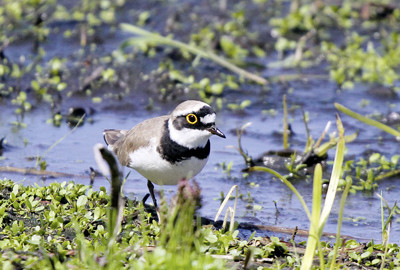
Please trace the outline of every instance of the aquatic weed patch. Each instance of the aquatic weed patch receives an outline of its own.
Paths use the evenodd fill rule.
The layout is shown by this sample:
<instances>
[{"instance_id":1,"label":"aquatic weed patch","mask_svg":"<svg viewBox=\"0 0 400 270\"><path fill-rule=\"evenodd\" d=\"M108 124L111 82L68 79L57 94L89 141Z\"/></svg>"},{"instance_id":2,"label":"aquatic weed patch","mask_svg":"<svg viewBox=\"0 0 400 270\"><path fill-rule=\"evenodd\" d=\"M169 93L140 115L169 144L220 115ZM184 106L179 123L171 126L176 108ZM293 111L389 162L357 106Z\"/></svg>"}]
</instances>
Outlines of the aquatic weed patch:
<instances>
[{"instance_id":1,"label":"aquatic weed patch","mask_svg":"<svg viewBox=\"0 0 400 270\"><path fill-rule=\"evenodd\" d=\"M380 182L387 178L394 177L400 174L399 156L395 155L389 158L385 157L385 156L378 153L371 153L368 158L361 158L358 160L349 160L344 163L343 170L343 178L350 177L354 179L354 181L350 191L354 193L358 190L363 191L372 191L376 190Z\"/></svg>"},{"instance_id":2,"label":"aquatic weed patch","mask_svg":"<svg viewBox=\"0 0 400 270\"><path fill-rule=\"evenodd\" d=\"M124 207L121 232L112 246L107 248L108 231L106 227L108 220L106 213L110 199L103 188L95 192L88 186L71 183L55 183L42 187L23 186L8 180L1 180L0 185L3 192L0 201L0 248L3 252L0 258L0 265L5 269L25 268L36 269L68 268L105 269L112 267L119 269L147 269L151 268L164 269L175 267L182 269L226 269L226 267L239 267L245 264L251 267L275 268L286 267L298 267L304 252L304 243L285 242L275 237L264 237L251 235L248 239L239 239L237 230L232 233L216 229L210 225L194 225L192 212L175 215L172 219L168 217L163 224L158 224L150 218L151 214L146 213L141 205L130 201ZM346 240L338 250L339 258L336 266L345 267L358 267L379 266L385 256L386 266L390 269L400 266L399 249L397 244L382 245L373 243L361 244L354 240ZM328 260L332 255L332 247L329 242L321 242L323 255ZM110 252L113 256L111 261L107 256ZM163 202L162 207L167 207Z\"/></svg>"},{"instance_id":3,"label":"aquatic weed patch","mask_svg":"<svg viewBox=\"0 0 400 270\"><path fill-rule=\"evenodd\" d=\"M50 111L49 122L58 127L67 113L61 110L77 98L85 97L92 106L107 103L118 103L138 93L145 92L150 104L155 100L170 100L185 95L216 103L219 108L227 107L233 111L244 111L257 101L247 97L233 97L245 89L254 88L252 80L244 80L246 76L260 74L255 81L261 84L299 80L308 75L293 69L299 67L316 67L343 88L353 87L355 82L379 83L394 88L398 80L399 38L397 26L400 16L399 8L394 1L379 3L368 1L357 3L348 0L330 3L306 1L301 2L277 1L241 1L228 6L226 2L210 3L204 0L197 3L166 2L138 1L133 4L128 1L75 1L52 0L30 1L4 1L4 5L0 10L0 20L4 26L0 31L0 96L14 105L16 117L15 125L25 128L24 115L44 105ZM154 36L141 36L137 31L127 40L128 35L121 26L127 23ZM282 66L297 74L278 74L268 71ZM210 55L218 59L216 62L210 61ZM180 41L181 46L169 46ZM195 47L198 53L190 52ZM21 54L20 44L25 52Z\"/></svg>"},{"instance_id":4,"label":"aquatic weed patch","mask_svg":"<svg viewBox=\"0 0 400 270\"><path fill-rule=\"evenodd\" d=\"M99 191L94 191L88 186L70 183L54 183L44 187L19 185L9 180L1 180L2 196L0 202L0 222L1 226L0 241L0 248L3 252L0 258L0 265L5 269L13 269L17 267L36 269L47 269L55 266L65 268L76 267L109 269L111 266L120 269L134 267L139 269L151 267L169 269L173 266L183 269L202 269L206 266L210 269L224 269L224 262L205 254L206 249L210 253L221 253L229 248L231 244L235 242L236 236L219 232L210 228L198 229L193 224L193 207L187 205L186 210L192 210L179 214L178 208L174 208L174 217L166 219L164 224L158 224L150 219L151 215L146 213L143 208L136 203L131 201L127 203L124 209L121 233L111 247L107 245L110 236L106 226L110 223L106 214L110 199L103 188ZM205 243L212 243L216 248L205 248ZM112 260L108 259L107 254L112 254Z\"/></svg>"},{"instance_id":5,"label":"aquatic weed patch","mask_svg":"<svg viewBox=\"0 0 400 270\"><path fill-rule=\"evenodd\" d=\"M175 101L185 98L199 98L216 105L218 109L229 109L226 119L237 119L245 117L264 118L264 112L272 111L282 92L287 92L289 102L314 107L321 97L326 95L329 100L322 100L324 108L317 113L332 108L331 104L350 92L337 92L337 85L341 88L356 86L353 82L386 84L396 95L398 60L398 7L370 1L314 2L301 1L301 5L290 7L290 1L241 1L218 7L227 1L176 2L138 1L134 5L126 1L76 1L27 1L5 1L5 9L0 8L0 14L8 16L0 32L8 35L0 47L0 100L15 110L16 120L12 123L20 128L29 125L23 121L26 115L45 110L50 124L61 126L67 118L68 107L75 105L82 106L89 114L91 106L118 114L122 110L147 117L145 109L158 109L157 101ZM91 265L95 269L99 261L107 262L104 255L107 251L101 236L107 236L107 218L103 208L108 206L108 199L92 208L85 205L91 201L88 188L70 201L56 198L52 209L43 198L30 195L22 199L12 198L11 211L0 210L2 221L16 238L26 230L37 245L25 241L22 247L33 250L32 254L7 251L7 255L18 260L31 260L30 256L36 255L51 264L44 254L56 254L56 244L50 247L51 241L72 246L67 248L61 244L60 253L65 257L53 257L55 263L64 259L80 268ZM147 214L129 203L125 210L123 229L116 247L120 256L115 260L125 266L145 256L150 261L157 261L159 267L175 258L171 249L159 245L160 226L147 220ZM264 265L288 267L299 265L300 257L283 248L275 249L283 242L278 239L254 241L239 239L208 227L204 232L205 246L197 233L195 245L214 255L227 255L238 260L248 257L265 260ZM263 76L273 82L267 86L255 85L208 60L188 53L183 50L146 42L135 48L118 46L129 36L118 27L119 22L135 24L147 30L217 54L240 67ZM399 171L396 155L373 154L345 162L344 173L338 186L345 188L347 175L354 180L350 191L364 190L369 195L378 190L380 180ZM346 266L365 265L371 257L374 267L380 264L376 259L383 258L382 249L365 250L362 245ZM293 155L283 168L296 178L304 179L303 164L297 164ZM334 83L330 85L325 81L304 83L306 89L298 89L300 80L305 82L316 72L331 76ZM188 249L187 255L192 262L198 256L198 250ZM37 46L37 53L15 54L17 50L30 51L31 47ZM24 149L31 149L36 142L29 137ZM229 162L225 171L235 173L235 167ZM335 145L335 137L327 143L326 151ZM315 144L306 142L304 153ZM37 16L40 20L35 24L35 15L47 14L47 17ZM266 137L273 128L268 121ZM88 168L78 165L75 169L81 172ZM397 265L396 261L389 255L390 264ZM16 197L22 197L20 190L15 190ZM149 254L143 255L143 247L147 248ZM212 263L208 256L200 259ZM296 72L295 76L289 76L286 72ZM288 141L294 146L297 138ZM153 246L157 246L157 251L151 254ZM273 59L278 59L275 71ZM41 169L46 169L46 163L41 163ZM388 251L398 249L389 245ZM14 120L6 115L6 122ZM342 259L347 262L345 251ZM7 153L0 158L9 158ZM46 226L48 233L42 232ZM267 202L262 208L268 208Z\"/></svg>"},{"instance_id":6,"label":"aquatic weed patch","mask_svg":"<svg viewBox=\"0 0 400 270\"><path fill-rule=\"evenodd\" d=\"M3 232L8 232L2 243L2 248L7 248L9 243L17 240L16 236L23 233L27 235L28 239L21 239L21 245L26 244L29 238L36 235L36 238L56 237L74 234L72 223L77 222L81 225L83 230L86 234L90 234L97 230L99 226L104 226L104 217L105 213L104 206L107 204L108 200L104 191L95 192L87 186L63 182L64 183L53 183L46 187L32 186L25 186L14 183L8 180L1 181L1 189L3 190L2 201L2 224Z\"/></svg>"}]
</instances>

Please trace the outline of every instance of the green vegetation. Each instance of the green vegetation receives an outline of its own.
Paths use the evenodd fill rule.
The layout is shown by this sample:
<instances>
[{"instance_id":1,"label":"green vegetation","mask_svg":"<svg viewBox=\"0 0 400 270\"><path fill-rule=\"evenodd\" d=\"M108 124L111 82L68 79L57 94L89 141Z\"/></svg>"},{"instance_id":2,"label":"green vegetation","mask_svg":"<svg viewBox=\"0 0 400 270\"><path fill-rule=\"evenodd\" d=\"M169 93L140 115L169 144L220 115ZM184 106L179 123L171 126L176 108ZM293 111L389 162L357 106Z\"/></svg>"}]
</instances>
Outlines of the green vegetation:
<instances>
[{"instance_id":1,"label":"green vegetation","mask_svg":"<svg viewBox=\"0 0 400 270\"><path fill-rule=\"evenodd\" d=\"M227 109L233 115L245 115L251 110L258 117L277 115L275 103L283 95L283 152L284 169L278 172L253 159L243 148L241 143L247 124L238 129L238 150L249 170L242 174L244 180L251 171L266 171L283 182L299 199L310 222L308 243L285 242L275 237L260 237L253 234L247 239L239 238L235 216L237 200L247 201L254 212L264 207L255 204L251 194L243 195L235 184L222 201L221 209L214 212L218 218L236 190L234 207L227 207L222 230L202 223L196 216L195 199L184 197L188 189L193 193L197 186L182 185L173 203L163 202L161 207L162 223L157 223L141 203L128 200L116 209L104 187L99 190L73 183L52 183L45 187L27 186L4 179L0 183L0 268L5 269L161 269L223 269L229 267L262 269L299 268L335 268L370 267L390 269L400 268L399 244L390 243L391 222L397 221L400 211L396 203L389 205L381 195L382 242L364 244L340 237L346 198L355 193L374 194L383 180L400 174L399 155L388 156L374 150L363 157L347 158L343 144L357 143L358 132L344 135L340 120L337 134L329 134L329 123L318 139L311 137L308 125L308 112L302 112L307 136L302 150L291 150L290 117L303 104L293 98L299 84L307 90L312 79L319 79L320 95L329 90L341 94L358 85L387 88L392 96L398 96L400 57L400 7L396 1L383 0L343 1L302 0L205 1L136 1L86 0L76 1L54 0L3 0L0 11L0 106L10 106L15 117L6 119L16 130L27 127L26 116L40 109L47 114L48 124L58 127L68 122L74 132L87 117L67 113L68 108L75 105L119 108L144 98L144 109L153 110L157 103L183 98L198 98L213 105L218 110ZM356 113L330 99L326 104L363 123L400 138L399 128ZM322 240L324 226L335 196L341 194L336 243ZM313 180L313 199L311 212L307 207L307 202L296 189L294 179ZM36 157L35 167L43 171L47 169L46 156L67 134ZM222 169L233 182L235 166L230 161L221 161ZM354 103L368 109L370 101L363 96ZM322 201L323 186L330 183L324 207ZM328 161L327 152L336 147L335 161ZM393 99L387 99L388 109L393 110ZM327 83L333 84L332 90L324 88Z\"/></svg>"},{"instance_id":2,"label":"green vegetation","mask_svg":"<svg viewBox=\"0 0 400 270\"><path fill-rule=\"evenodd\" d=\"M314 65L321 65L320 56L325 57L329 64L329 74L332 80L336 81L342 88L353 88L355 82L377 83L393 87L400 77L395 70L399 67L399 33L395 26L400 21L400 10L395 5L391 5L390 1L355 1L343 0L339 5L324 3L327 1L292 1L290 12L282 18L271 18L270 23L274 28L278 37L275 48L279 52L292 52L281 63L285 66L297 66L308 67ZM375 31L375 36L359 34L364 31ZM321 42L312 42L319 39ZM334 34L338 33L340 37Z\"/></svg>"},{"instance_id":3,"label":"green vegetation","mask_svg":"<svg viewBox=\"0 0 400 270\"><path fill-rule=\"evenodd\" d=\"M286 185L296 195L304 209L310 221L309 235L305 252L301 265L301 269L312 269L314 262L314 256L317 248L320 263L320 269L324 269L329 266L331 270L340 267L337 262L338 249L343 245L340 235L346 199L350 191L354 192L358 190L370 191L375 189L377 185L375 181L398 174L399 170L396 167L398 160L397 156L393 157L391 161L386 161L386 158L376 153L370 156L370 160L362 162L363 160L357 163L355 178L359 180L359 185L353 185L352 165L354 161L352 160L346 162L343 167L345 143L344 131L342 123L339 117L337 117L337 124L339 136L336 142L336 153L328 188L323 209L321 211L322 199L321 201L322 187L322 168L320 163L315 165L313 183L313 193L312 212L310 212L303 197L286 177L267 167L261 166L254 166L252 160L243 150L241 144L241 139L245 125L238 132L239 151L245 159L250 171L258 171L270 173L276 177ZM323 251L325 243L321 241L324 226L331 211L336 194L342 185L343 190L337 226L336 242L333 247L333 253L327 259ZM400 212L396 203L393 207L385 206L389 213L387 220L384 220L384 214L383 199L381 195L382 237L382 243L380 246L381 254L375 259L369 262L368 265L380 265L382 270L385 266L389 243L390 226L396 213ZM392 134L392 130L385 125L359 115L336 103L337 108L362 121L380 128ZM370 257L372 249L369 249L360 256L353 257L353 252L347 255L354 259L357 257L357 262L360 263L362 256ZM385 170L390 171L377 176L375 175ZM380 164L371 168L367 166L372 164ZM389 267L391 268L395 267L393 263ZM293 173L290 169L294 167L288 167L289 171ZM368 178L365 180L365 172ZM286 106L284 97L284 107ZM296 153L292 154L292 158Z\"/></svg>"},{"instance_id":4,"label":"green vegetation","mask_svg":"<svg viewBox=\"0 0 400 270\"><path fill-rule=\"evenodd\" d=\"M208 10L207 21L201 12L185 12L185 7L168 17L164 29L152 29L158 9L137 10L124 0L115 1L105 0L99 2L87 0L71 3L60 0L29 1L25 0L5 1L0 10L0 21L4 27L0 31L0 75L4 80L0 82L0 96L9 97L15 107L16 120L14 124L24 127L23 116L33 108L47 103L51 112L50 122L60 125L57 108L71 97L82 94L92 98L93 103L100 103L106 100L118 100L132 93L124 73L132 68L131 62L143 58L152 63L149 68L143 67L142 75L133 76L146 90L149 77L162 99L178 95L186 86L200 98L221 108L226 106L235 111L243 111L253 103L253 99L229 100L223 95L228 91L246 88L254 82L264 85L270 82L301 80L303 76L324 76L319 74L305 75L290 74L261 76L266 58L269 68L300 68L318 67L342 88L351 88L358 82L380 84L397 90L400 47L398 24L400 20L400 8L390 1L355 1L345 0L334 3L323 1L255 1L226 6L221 1L218 13ZM103 39L111 38L123 31L133 34L131 38L118 40L113 50L102 53L98 48ZM25 54L18 59L7 57L7 52L23 41L32 42L33 54ZM56 56L48 56L49 36L59 39L69 53L56 52ZM212 62L213 68L223 68L217 74L204 69L205 63ZM120 19L128 15L134 23L129 24ZM110 87L116 90L114 94L103 91ZM266 38L265 28L270 31ZM133 45L137 49L128 49ZM279 57L270 57L276 53Z\"/></svg>"},{"instance_id":5,"label":"green vegetation","mask_svg":"<svg viewBox=\"0 0 400 270\"><path fill-rule=\"evenodd\" d=\"M112 215L107 214L112 201L103 188L95 192L91 187L69 183L53 183L45 187L26 187L8 180L1 180L1 188L4 192L0 200L1 230L0 247L3 251L0 261L1 269L13 269L17 267L36 269L64 269L73 267L89 269L108 269L112 268L123 269L137 268L142 269L172 269L224 269L226 262L217 256L225 253L238 258L251 250L254 258L273 257L280 253L279 249L286 249L285 245L275 238L268 244L254 246L255 242L266 241L259 237L252 237L248 241L237 239L238 231L226 232L207 226L194 225L193 216L196 205L194 199L186 197L197 186L181 185L173 206L168 206L164 201L161 207L162 217L166 217L162 223L156 223L138 202L127 201L123 210L121 231L115 241L110 242L112 235Z\"/></svg>"},{"instance_id":6,"label":"green vegetation","mask_svg":"<svg viewBox=\"0 0 400 270\"><path fill-rule=\"evenodd\" d=\"M154 33L149 32L142 29L133 25L122 24L121 26L123 30L133 34L139 35L139 38L132 38L126 41L126 45L125 43L124 46L134 45L138 43L142 44L144 43L148 43L163 44L176 47L182 51L186 51L196 55L198 57L209 59L226 68L238 74L261 84L266 84L267 82L265 79L248 72L230 63L224 59L218 56L211 52L205 52L195 46L191 46L181 42L173 40L169 38L163 37ZM223 47L230 46L228 45L220 45ZM227 41L224 43L222 44L227 44Z\"/></svg>"},{"instance_id":7,"label":"green vegetation","mask_svg":"<svg viewBox=\"0 0 400 270\"><path fill-rule=\"evenodd\" d=\"M392 156L389 160L384 156L378 153L372 153L367 160L362 158L358 161L352 160L347 161L342 169L343 173L350 179L353 177L358 180L358 184L350 186L353 193L357 191L355 190L371 191L376 189L380 180L400 174L399 156L397 155ZM380 129L398 138L400 137L400 132L384 124L354 112L340 104L335 103L335 107L340 111L366 124ZM397 206L393 207L397 209Z\"/></svg>"},{"instance_id":8,"label":"green vegetation","mask_svg":"<svg viewBox=\"0 0 400 270\"><path fill-rule=\"evenodd\" d=\"M394 136L399 137L400 137L400 132L386 125L372 119L368 118L356 113L345 107L337 103L335 103L335 107L340 111L364 123L378 128Z\"/></svg>"},{"instance_id":9,"label":"green vegetation","mask_svg":"<svg viewBox=\"0 0 400 270\"><path fill-rule=\"evenodd\" d=\"M350 159L345 161L340 171L340 180L338 184L339 189L345 189L349 180L352 184L350 186L349 191L354 194L358 191L372 192L378 188L378 183L383 180L400 174L399 155L394 155L389 158L377 152L372 152L367 159L361 157L358 159ZM325 160L328 150L337 146L339 139L338 137L331 137L328 142L322 143L330 124L329 122L320 138L315 142L308 132L307 144L304 152L293 150L286 152L288 142L287 117L286 110L285 95L283 99L284 115L283 123L284 128L283 137L283 148L282 153L285 157L278 164L284 164L286 169L282 173L287 173L286 177L290 179L307 177L303 171L308 170L320 162ZM251 123L247 123L237 130L238 146L235 148L244 159L246 165L250 171L259 170L271 173L280 178L278 172L273 172L268 168L262 168L255 165L265 165L263 157L256 160L242 148L242 139L244 131ZM400 132L387 125L356 113L347 108L335 102L335 107L340 111L366 124L380 129L398 138L400 137ZM346 143L357 142L357 133L349 135L343 137ZM275 152L271 159L279 161L281 153ZM287 182L286 185L296 194L293 186L286 180L281 180ZM307 163L307 159L311 156L315 156L313 163ZM230 167L227 167L223 164L222 168L230 174ZM308 129L306 120L305 122L306 131Z\"/></svg>"},{"instance_id":10,"label":"green vegetation","mask_svg":"<svg viewBox=\"0 0 400 270\"><path fill-rule=\"evenodd\" d=\"M280 268L284 267L310 269L313 265L315 251L317 248L321 268L330 267L379 266L383 267L389 263L390 268L400 267L399 246L388 242L390 230L390 220L395 207L391 208L391 214L386 222L382 217L383 244L368 243L364 246L350 239L344 243L340 237L340 228L345 200L351 183L349 179L342 197L336 241L335 245L320 240L324 225L330 213L337 190L344 153L344 130L338 117L339 140L331 180L323 209L321 211L322 177L321 165L316 165L314 178L313 208L311 214L302 197L290 182L276 172L264 167L251 168L272 173L292 189L301 201L310 220L310 232L305 251L300 244L280 242L276 237L267 238L257 237L252 234L248 240L238 239L238 230L234 230L234 218L238 193L237 186L232 187L216 216L216 220L227 202L232 192L236 190L235 206L228 209L224 224L229 212L231 219L229 231L217 230L211 225L202 226L199 219L193 219L200 195L200 190L196 183L191 184L187 181L182 181L178 188L178 193L169 205L164 200L160 207L161 220L158 224L144 209L143 204L129 200L123 201L121 197L121 176L113 156L102 147L97 149L110 165L111 172L111 195L107 195L105 187L96 192L91 187L72 183L52 183L46 187L34 186L24 186L5 179L0 182L0 188L3 192L0 198L0 247L3 251L0 261L2 269L28 268L33 269L62 269L73 268L96 269L224 269L228 267L243 265L244 269L252 265L258 269ZM346 256L346 263L336 257L340 249L341 257Z\"/></svg>"}]
</instances>

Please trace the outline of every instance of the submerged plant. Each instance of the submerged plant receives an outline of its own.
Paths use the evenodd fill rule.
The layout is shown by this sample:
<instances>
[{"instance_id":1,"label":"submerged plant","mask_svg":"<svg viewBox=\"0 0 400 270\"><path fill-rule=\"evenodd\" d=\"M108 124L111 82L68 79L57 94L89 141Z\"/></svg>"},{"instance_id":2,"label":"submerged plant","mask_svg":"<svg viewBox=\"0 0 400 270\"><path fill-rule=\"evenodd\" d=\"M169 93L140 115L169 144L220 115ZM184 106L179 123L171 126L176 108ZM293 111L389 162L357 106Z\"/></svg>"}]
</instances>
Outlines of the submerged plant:
<instances>
[{"instance_id":1,"label":"submerged plant","mask_svg":"<svg viewBox=\"0 0 400 270\"><path fill-rule=\"evenodd\" d=\"M191 53L199 57L211 60L220 65L234 72L243 77L251 80L260 84L267 84L267 80L253 73L251 73L240 68L221 57L212 52L207 52L200 49L196 47L173 39L169 37L164 37L156 33L150 32L136 26L127 24L122 24L121 26L123 30L139 36L140 37L131 38L126 41L123 46L125 47L129 45L143 44L143 42L146 42L172 46Z\"/></svg>"},{"instance_id":2,"label":"submerged plant","mask_svg":"<svg viewBox=\"0 0 400 270\"><path fill-rule=\"evenodd\" d=\"M310 212L303 198L293 185L284 177L275 171L265 167L256 166L249 169L252 171L262 171L270 173L277 177L289 187L296 195L300 201L310 221L310 227L309 236L305 253L301 265L301 269L310 269L313 263L314 253L317 246L321 249L320 244L320 239L322 235L324 226L331 211L333 203L335 198L340 177L343 160L345 143L343 126L339 117L337 117L337 125L339 133L339 139L336 152L334 165L332 171L330 182L323 209L321 210L322 178L322 169L320 164L316 164L313 183L314 183L313 200L313 207L312 212ZM320 258L320 263L324 264L321 256Z\"/></svg>"},{"instance_id":3,"label":"submerged plant","mask_svg":"<svg viewBox=\"0 0 400 270\"><path fill-rule=\"evenodd\" d=\"M270 150L262 154L259 158L253 159L243 148L242 143L242 139L244 131L251 123L247 123L237 130L238 147L234 147L244 159L247 167L262 165L263 166L270 166L274 169L281 170L288 173L289 178L304 178L309 169L318 163L323 162L327 159L327 155L328 151L336 146L340 138L334 133L330 137L328 141L323 143L323 141L327 134L332 122L328 122L320 137L315 142L310 133L305 113L303 111L303 118L307 135L306 143L304 152L294 149L289 148L289 137L291 130L288 121L286 98L284 94L283 99L283 130L282 134L283 148L282 150ZM343 136L346 143L354 141L358 137L358 132L352 133L354 134Z\"/></svg>"},{"instance_id":4,"label":"submerged plant","mask_svg":"<svg viewBox=\"0 0 400 270\"><path fill-rule=\"evenodd\" d=\"M23 123L25 113L31 110L33 108L32 107L31 103L27 100L27 96L26 92L21 91L18 96L14 99L12 101L13 104L17 106L17 108L15 111L15 113L17 117L17 121L12 123L18 126L24 127L27 125Z\"/></svg>"},{"instance_id":5,"label":"submerged plant","mask_svg":"<svg viewBox=\"0 0 400 270\"><path fill-rule=\"evenodd\" d=\"M327 58L331 66L330 77L344 88L353 88L356 81L375 83L379 83L385 85L392 86L400 77L395 70L400 64L398 57L392 57L395 55L400 55L400 50L398 46L396 48L392 47L387 48L386 54L382 55L381 54L372 41L368 41L366 50L363 48L364 38L354 34L350 39L349 37L348 45L342 49L331 43L322 43L323 53L327 55Z\"/></svg>"}]
</instances>

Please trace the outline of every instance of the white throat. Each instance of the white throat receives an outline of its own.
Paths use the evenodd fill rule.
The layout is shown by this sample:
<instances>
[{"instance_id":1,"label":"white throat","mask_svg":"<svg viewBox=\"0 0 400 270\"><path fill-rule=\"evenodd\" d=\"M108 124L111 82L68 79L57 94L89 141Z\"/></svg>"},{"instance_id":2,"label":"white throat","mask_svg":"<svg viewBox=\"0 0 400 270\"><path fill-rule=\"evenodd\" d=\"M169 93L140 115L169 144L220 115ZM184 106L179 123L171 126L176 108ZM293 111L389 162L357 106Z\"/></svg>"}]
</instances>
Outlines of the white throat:
<instances>
[{"instance_id":1,"label":"white throat","mask_svg":"<svg viewBox=\"0 0 400 270\"><path fill-rule=\"evenodd\" d=\"M205 130L201 130L186 128L180 129L182 130L177 130L174 126L171 119L169 119L168 124L170 135L171 140L175 141L177 143L182 146L192 149L196 148L203 147L207 144L208 140L212 134L209 131Z\"/></svg>"}]
</instances>

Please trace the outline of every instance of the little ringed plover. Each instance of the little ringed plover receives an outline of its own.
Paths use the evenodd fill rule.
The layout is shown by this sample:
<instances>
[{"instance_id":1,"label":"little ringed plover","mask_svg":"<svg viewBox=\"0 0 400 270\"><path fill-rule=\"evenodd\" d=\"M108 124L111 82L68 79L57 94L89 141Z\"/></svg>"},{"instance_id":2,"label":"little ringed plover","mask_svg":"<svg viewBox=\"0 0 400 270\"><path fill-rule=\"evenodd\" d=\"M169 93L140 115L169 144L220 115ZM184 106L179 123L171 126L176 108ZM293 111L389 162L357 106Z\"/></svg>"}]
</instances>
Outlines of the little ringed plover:
<instances>
[{"instance_id":1,"label":"little ringed plover","mask_svg":"<svg viewBox=\"0 0 400 270\"><path fill-rule=\"evenodd\" d=\"M216 115L213 109L207 104L203 102L193 100L189 100L180 104L173 110L171 114L157 117L146 120L138 124L129 130L122 130L110 129L104 130L104 139L109 149L116 154L121 165L132 168L148 179L148 187L155 207L158 208L154 194L154 183L158 185L176 185L181 179L190 179L199 173L203 168L207 162L210 151L210 143L209 139L211 135L215 135L225 138L225 136L215 125L215 121Z\"/></svg>"}]
</instances>

